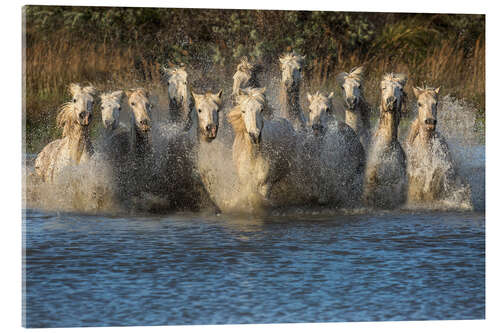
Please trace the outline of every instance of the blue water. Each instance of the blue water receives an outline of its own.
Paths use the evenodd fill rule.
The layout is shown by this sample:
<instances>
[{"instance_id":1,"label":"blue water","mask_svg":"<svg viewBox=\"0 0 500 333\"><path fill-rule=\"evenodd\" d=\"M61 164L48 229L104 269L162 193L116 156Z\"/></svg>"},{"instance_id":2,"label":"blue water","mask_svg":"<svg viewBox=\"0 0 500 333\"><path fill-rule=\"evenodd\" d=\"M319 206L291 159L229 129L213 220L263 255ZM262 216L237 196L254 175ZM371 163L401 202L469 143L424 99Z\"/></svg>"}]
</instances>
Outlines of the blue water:
<instances>
[{"instance_id":1,"label":"blue water","mask_svg":"<svg viewBox=\"0 0 500 333\"><path fill-rule=\"evenodd\" d=\"M404 211L323 217L249 218L230 216L199 216L194 215L109 217L53 213L25 210L25 264L24 317L26 327L43 327L262 323L405 320L485 319L485 213L429 212L414 212Z\"/></svg>"}]
</instances>

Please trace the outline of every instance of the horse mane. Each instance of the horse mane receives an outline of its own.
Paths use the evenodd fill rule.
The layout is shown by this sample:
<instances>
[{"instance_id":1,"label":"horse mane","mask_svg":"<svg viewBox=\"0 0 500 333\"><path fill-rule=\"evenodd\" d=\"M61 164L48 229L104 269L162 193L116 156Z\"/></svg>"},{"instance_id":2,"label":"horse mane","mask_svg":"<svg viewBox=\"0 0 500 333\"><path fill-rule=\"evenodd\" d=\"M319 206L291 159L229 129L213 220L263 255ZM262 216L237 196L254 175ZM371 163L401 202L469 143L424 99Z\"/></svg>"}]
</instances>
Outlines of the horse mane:
<instances>
[{"instance_id":1,"label":"horse mane","mask_svg":"<svg viewBox=\"0 0 500 333\"><path fill-rule=\"evenodd\" d=\"M385 81L395 81L400 83L404 86L406 83L408 79L406 75L405 74L387 73L383 75L382 82Z\"/></svg>"},{"instance_id":2,"label":"horse mane","mask_svg":"<svg viewBox=\"0 0 500 333\"><path fill-rule=\"evenodd\" d=\"M56 120L57 126L63 130L62 136L65 137L72 133L76 123L75 121L74 106L71 102L67 102L60 106L58 116L57 114Z\"/></svg>"},{"instance_id":3,"label":"horse mane","mask_svg":"<svg viewBox=\"0 0 500 333\"><path fill-rule=\"evenodd\" d=\"M103 93L100 95L101 103L104 103L108 101L113 101L120 102L123 96L123 92L121 91L113 91L115 92Z\"/></svg>"},{"instance_id":4,"label":"horse mane","mask_svg":"<svg viewBox=\"0 0 500 333\"><path fill-rule=\"evenodd\" d=\"M309 103L312 103L312 101L320 99L319 100L322 102L326 102L324 103L330 104L330 101L328 97L324 94L323 94L319 91L317 91L317 92L311 95L311 102Z\"/></svg>"},{"instance_id":5,"label":"horse mane","mask_svg":"<svg viewBox=\"0 0 500 333\"><path fill-rule=\"evenodd\" d=\"M237 105L227 114L227 118L230 123L232 126L236 134L241 134L247 131L242 117L241 106Z\"/></svg>"}]
</instances>

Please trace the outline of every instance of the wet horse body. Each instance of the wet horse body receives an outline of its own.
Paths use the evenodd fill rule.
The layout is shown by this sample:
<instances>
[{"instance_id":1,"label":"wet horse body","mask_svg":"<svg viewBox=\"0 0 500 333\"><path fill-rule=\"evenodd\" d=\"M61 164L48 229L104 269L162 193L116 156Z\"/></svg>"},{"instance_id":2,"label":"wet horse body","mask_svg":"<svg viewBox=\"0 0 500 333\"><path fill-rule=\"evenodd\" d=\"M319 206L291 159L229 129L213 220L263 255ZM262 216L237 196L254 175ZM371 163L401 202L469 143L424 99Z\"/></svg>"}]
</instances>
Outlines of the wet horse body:
<instances>
[{"instance_id":1,"label":"wet horse body","mask_svg":"<svg viewBox=\"0 0 500 333\"><path fill-rule=\"evenodd\" d=\"M300 173L299 179L303 179L304 192L308 192L308 202L335 207L353 206L359 203L362 191L365 156L364 150L354 130L344 123L336 119L333 110L333 92L328 97L318 92L314 95L308 94L309 108L309 132L297 144Z\"/></svg>"},{"instance_id":2,"label":"wet horse body","mask_svg":"<svg viewBox=\"0 0 500 333\"><path fill-rule=\"evenodd\" d=\"M366 205L384 208L394 208L401 205L406 202L407 190L406 155L401 145L398 140L398 128L401 115L401 111L404 95L403 90L407 80L406 75L390 73L385 75L381 83L382 97L380 108L380 117L378 127L375 133L370 147L368 153L363 196L364 201Z\"/></svg>"},{"instance_id":3,"label":"wet horse body","mask_svg":"<svg viewBox=\"0 0 500 333\"><path fill-rule=\"evenodd\" d=\"M192 107L192 102L189 97L187 78L187 73L184 66L180 67L176 67L164 68L165 75L167 80L169 101L168 119L174 123L183 126L186 131L191 128L193 120L191 111Z\"/></svg>"},{"instance_id":4,"label":"wet horse body","mask_svg":"<svg viewBox=\"0 0 500 333\"><path fill-rule=\"evenodd\" d=\"M436 129L437 119L437 109L439 88L417 88L412 89L417 99L418 115L412 124L406 142L408 158L408 203L418 203L431 202L448 198L455 193L460 193L456 187L463 187L465 197L460 199L466 204L470 205L470 190L468 185L464 185L462 180L458 176L449 148L445 140Z\"/></svg>"},{"instance_id":5,"label":"wet horse body","mask_svg":"<svg viewBox=\"0 0 500 333\"><path fill-rule=\"evenodd\" d=\"M246 194L250 208L258 210L265 207L282 205L288 202L287 183L294 160L296 134L288 120L281 118L270 120L264 120L266 104L264 92L266 88L248 88L240 91L237 97L237 104L227 116L235 133L233 145L233 161L235 165L242 192Z\"/></svg>"},{"instance_id":6,"label":"wet horse body","mask_svg":"<svg viewBox=\"0 0 500 333\"><path fill-rule=\"evenodd\" d=\"M82 88L77 84L71 84L69 88L72 96L72 102L64 103L57 117L57 126L63 129L63 137L48 144L38 155L35 161L35 172L45 182L53 182L57 176L66 166L78 164L89 161L94 151L89 135L89 125L91 120L95 90L92 86Z\"/></svg>"},{"instance_id":7,"label":"wet horse body","mask_svg":"<svg viewBox=\"0 0 500 333\"><path fill-rule=\"evenodd\" d=\"M304 57L293 53L288 53L280 57L281 78L280 93L280 103L282 116L290 121L293 127L297 131L303 131L306 126L306 119L300 105L299 96L300 83L302 76L302 70L304 59Z\"/></svg>"},{"instance_id":8,"label":"wet horse body","mask_svg":"<svg viewBox=\"0 0 500 333\"><path fill-rule=\"evenodd\" d=\"M364 149L367 150L370 143L371 134L370 133L370 109L364 97L362 86L364 67L355 67L348 73L344 72L337 75L337 80L342 89L345 108L345 123L353 129L359 137Z\"/></svg>"},{"instance_id":9,"label":"wet horse body","mask_svg":"<svg viewBox=\"0 0 500 333\"><path fill-rule=\"evenodd\" d=\"M101 94L101 109L102 121L104 129L100 140L98 150L103 153L104 157L114 164L114 169L122 167L130 152L130 129L119 121L122 108L123 91L119 90L114 92Z\"/></svg>"}]
</instances>

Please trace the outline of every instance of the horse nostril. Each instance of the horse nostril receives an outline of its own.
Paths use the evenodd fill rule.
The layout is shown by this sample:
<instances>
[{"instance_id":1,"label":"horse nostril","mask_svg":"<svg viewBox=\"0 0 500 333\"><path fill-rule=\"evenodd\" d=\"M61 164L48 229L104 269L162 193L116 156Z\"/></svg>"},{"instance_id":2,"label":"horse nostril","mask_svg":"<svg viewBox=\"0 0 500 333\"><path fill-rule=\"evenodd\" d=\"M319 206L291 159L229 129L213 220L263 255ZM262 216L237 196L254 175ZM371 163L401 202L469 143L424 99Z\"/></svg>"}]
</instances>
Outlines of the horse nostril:
<instances>
[{"instance_id":1,"label":"horse nostril","mask_svg":"<svg viewBox=\"0 0 500 333\"><path fill-rule=\"evenodd\" d=\"M210 131L212 127L211 125L207 125L205 129L207 130L205 131Z\"/></svg>"},{"instance_id":2,"label":"horse nostril","mask_svg":"<svg viewBox=\"0 0 500 333\"><path fill-rule=\"evenodd\" d=\"M85 116L85 111L84 113L83 111L79 113L79 117L83 119Z\"/></svg>"}]
</instances>

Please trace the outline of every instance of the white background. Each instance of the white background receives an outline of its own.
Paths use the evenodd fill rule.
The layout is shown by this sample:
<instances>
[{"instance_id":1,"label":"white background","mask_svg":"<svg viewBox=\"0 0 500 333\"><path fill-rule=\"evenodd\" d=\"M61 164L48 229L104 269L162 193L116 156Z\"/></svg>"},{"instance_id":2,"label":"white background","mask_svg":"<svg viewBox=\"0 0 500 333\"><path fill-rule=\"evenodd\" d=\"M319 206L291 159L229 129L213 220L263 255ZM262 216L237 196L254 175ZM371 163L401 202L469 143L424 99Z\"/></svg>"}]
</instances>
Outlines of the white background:
<instances>
[{"instance_id":1,"label":"white background","mask_svg":"<svg viewBox=\"0 0 500 333\"><path fill-rule=\"evenodd\" d=\"M160 327L94 328L84 330L112 332L122 330L130 332L154 331L183 332L244 332L285 330L292 332L314 331L329 332L359 331L382 332L479 332L498 331L500 326L499 287L499 226L499 176L495 175L500 168L498 154L500 143L500 111L498 98L499 80L499 47L500 17L497 5L492 1L470 1L464 2L452 1L422 0L409 2L389 0L375 1L366 0L349 1L283 0L277 1L255 0L246 2L223 0L155 1L151 0L115 1L110 0L92 1L37 1L29 2L13 0L3 2L0 12L2 29L0 75L0 123L0 210L3 215L0 219L3 229L0 233L0 239L2 259L0 267L0 326L3 332L21 331L21 291L21 237L22 233L21 214L21 77L21 7L26 4L167 7L273 9L296 9L342 11L413 12L442 13L477 13L486 14L487 34L486 40L487 60L487 122L486 177L487 181L486 248L487 265L486 294L486 320L464 321L382 322L273 325L176 326ZM41 332L63 332L70 329L46 329Z\"/></svg>"}]
</instances>

